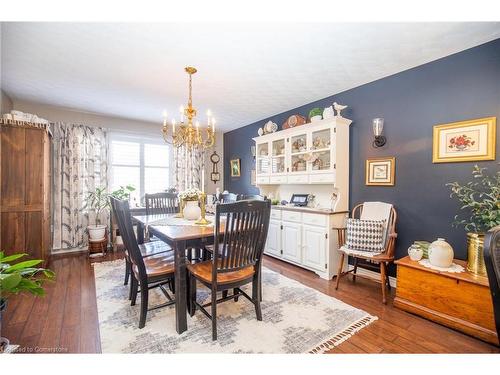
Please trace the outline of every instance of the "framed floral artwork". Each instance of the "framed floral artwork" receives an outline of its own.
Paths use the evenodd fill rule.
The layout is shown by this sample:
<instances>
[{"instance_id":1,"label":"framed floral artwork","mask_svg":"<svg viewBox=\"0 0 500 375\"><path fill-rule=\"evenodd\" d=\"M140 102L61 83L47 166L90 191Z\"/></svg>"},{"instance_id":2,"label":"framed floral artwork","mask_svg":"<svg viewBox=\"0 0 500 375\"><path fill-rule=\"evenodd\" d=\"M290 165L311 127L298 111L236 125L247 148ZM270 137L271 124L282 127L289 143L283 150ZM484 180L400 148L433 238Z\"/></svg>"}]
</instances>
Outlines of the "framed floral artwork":
<instances>
[{"instance_id":1,"label":"framed floral artwork","mask_svg":"<svg viewBox=\"0 0 500 375\"><path fill-rule=\"evenodd\" d=\"M240 163L240 159L232 159L230 161L231 177L240 177L241 175Z\"/></svg>"},{"instance_id":2,"label":"framed floral artwork","mask_svg":"<svg viewBox=\"0 0 500 375\"><path fill-rule=\"evenodd\" d=\"M434 126L433 131L433 163L454 162L479 161L484 160L495 160L496 124L496 117L490 117Z\"/></svg>"},{"instance_id":3,"label":"framed floral artwork","mask_svg":"<svg viewBox=\"0 0 500 375\"><path fill-rule=\"evenodd\" d=\"M395 182L395 157L384 157L386 158L366 159L366 185L373 186L393 186Z\"/></svg>"}]
</instances>

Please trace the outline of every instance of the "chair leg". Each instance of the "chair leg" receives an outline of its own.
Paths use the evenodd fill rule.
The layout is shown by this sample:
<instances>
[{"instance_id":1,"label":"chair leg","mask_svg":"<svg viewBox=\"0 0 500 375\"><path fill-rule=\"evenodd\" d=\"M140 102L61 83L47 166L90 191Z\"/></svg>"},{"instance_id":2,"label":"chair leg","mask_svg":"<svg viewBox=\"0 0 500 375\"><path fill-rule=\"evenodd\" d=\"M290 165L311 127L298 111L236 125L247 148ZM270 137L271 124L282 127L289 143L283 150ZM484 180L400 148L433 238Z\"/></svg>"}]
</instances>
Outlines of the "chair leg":
<instances>
[{"instance_id":1,"label":"chair leg","mask_svg":"<svg viewBox=\"0 0 500 375\"><path fill-rule=\"evenodd\" d=\"M382 301L385 305L387 303L386 294L386 267L385 262L381 262L380 265L381 282L382 296Z\"/></svg>"},{"instance_id":2,"label":"chair leg","mask_svg":"<svg viewBox=\"0 0 500 375\"><path fill-rule=\"evenodd\" d=\"M226 298L228 295L228 290L224 290L223 292L222 290L222 298Z\"/></svg>"},{"instance_id":3,"label":"chair leg","mask_svg":"<svg viewBox=\"0 0 500 375\"><path fill-rule=\"evenodd\" d=\"M174 295L175 293L175 280L173 277L168 284L170 292L171 291Z\"/></svg>"},{"instance_id":4,"label":"chair leg","mask_svg":"<svg viewBox=\"0 0 500 375\"><path fill-rule=\"evenodd\" d=\"M131 262L127 259L125 259L125 274L124 285L128 285L129 280L131 271Z\"/></svg>"},{"instance_id":5,"label":"chair leg","mask_svg":"<svg viewBox=\"0 0 500 375\"><path fill-rule=\"evenodd\" d=\"M252 299L255 307L256 315L258 321L262 321L262 315L260 301L261 301L260 292L259 281L258 283L259 278L258 275L255 275L252 284Z\"/></svg>"},{"instance_id":6,"label":"chair leg","mask_svg":"<svg viewBox=\"0 0 500 375\"><path fill-rule=\"evenodd\" d=\"M356 258L354 258L353 272L352 276L353 275L352 279L354 283L356 280L356 276L358 265L358 259Z\"/></svg>"},{"instance_id":7,"label":"chair leg","mask_svg":"<svg viewBox=\"0 0 500 375\"><path fill-rule=\"evenodd\" d=\"M233 289L233 294L237 294L238 293L238 289L236 288ZM235 298L234 296L234 301L237 302L238 302L238 298L239 298L237 295Z\"/></svg>"},{"instance_id":8,"label":"chair leg","mask_svg":"<svg viewBox=\"0 0 500 375\"><path fill-rule=\"evenodd\" d=\"M141 298L140 315L139 328L143 328L145 325L146 318L148 309L148 299L149 291L148 287L147 282L141 283Z\"/></svg>"},{"instance_id":9,"label":"chair leg","mask_svg":"<svg viewBox=\"0 0 500 375\"><path fill-rule=\"evenodd\" d=\"M131 306L133 306L136 304L136 300L138 291L138 282L134 274L132 272L131 277L131 282L129 299L131 300Z\"/></svg>"},{"instance_id":10,"label":"chair leg","mask_svg":"<svg viewBox=\"0 0 500 375\"><path fill-rule=\"evenodd\" d=\"M335 289L337 290L339 286L340 279L342 274L343 267L345 254L342 251L339 264L338 271L336 278L336 284Z\"/></svg>"},{"instance_id":11,"label":"chair leg","mask_svg":"<svg viewBox=\"0 0 500 375\"><path fill-rule=\"evenodd\" d=\"M214 288L212 289L211 298L211 311L212 331L212 339L213 341L217 340L217 315L216 317L217 311L217 296L216 289Z\"/></svg>"},{"instance_id":12,"label":"chair leg","mask_svg":"<svg viewBox=\"0 0 500 375\"><path fill-rule=\"evenodd\" d=\"M194 316L196 308L195 301L196 303L196 293L197 291L196 278L190 274L188 279L189 291L188 297L189 303L189 310L190 316Z\"/></svg>"}]
</instances>

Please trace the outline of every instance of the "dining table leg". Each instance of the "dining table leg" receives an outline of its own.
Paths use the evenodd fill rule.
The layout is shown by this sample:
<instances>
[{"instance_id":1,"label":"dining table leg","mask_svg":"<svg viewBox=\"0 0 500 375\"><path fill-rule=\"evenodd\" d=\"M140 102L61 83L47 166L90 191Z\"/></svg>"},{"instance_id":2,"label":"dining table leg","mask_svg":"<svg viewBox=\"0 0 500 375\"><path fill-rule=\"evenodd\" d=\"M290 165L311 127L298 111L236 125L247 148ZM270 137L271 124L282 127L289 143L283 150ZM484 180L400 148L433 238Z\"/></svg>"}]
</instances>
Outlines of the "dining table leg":
<instances>
[{"instance_id":1,"label":"dining table leg","mask_svg":"<svg viewBox=\"0 0 500 375\"><path fill-rule=\"evenodd\" d=\"M186 260L186 241L176 241L174 244L175 257L174 255L175 269L175 286L176 290L175 297L175 307L176 327L176 331L180 334L187 330L187 283Z\"/></svg>"}]
</instances>

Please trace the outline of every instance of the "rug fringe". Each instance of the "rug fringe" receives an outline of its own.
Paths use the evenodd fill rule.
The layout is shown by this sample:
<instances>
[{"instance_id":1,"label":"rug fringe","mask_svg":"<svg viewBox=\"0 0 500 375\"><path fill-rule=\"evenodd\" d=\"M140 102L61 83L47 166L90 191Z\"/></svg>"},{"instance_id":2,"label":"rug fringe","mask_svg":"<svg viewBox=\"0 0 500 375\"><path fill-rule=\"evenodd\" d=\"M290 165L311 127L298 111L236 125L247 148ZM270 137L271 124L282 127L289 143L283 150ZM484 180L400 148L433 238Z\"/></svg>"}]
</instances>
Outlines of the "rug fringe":
<instances>
[{"instance_id":1,"label":"rug fringe","mask_svg":"<svg viewBox=\"0 0 500 375\"><path fill-rule=\"evenodd\" d=\"M322 354L334 348L351 337L363 328L367 326L379 318L375 316L368 316L361 319L354 323L332 338L319 345L315 347L306 353L313 354Z\"/></svg>"}]
</instances>

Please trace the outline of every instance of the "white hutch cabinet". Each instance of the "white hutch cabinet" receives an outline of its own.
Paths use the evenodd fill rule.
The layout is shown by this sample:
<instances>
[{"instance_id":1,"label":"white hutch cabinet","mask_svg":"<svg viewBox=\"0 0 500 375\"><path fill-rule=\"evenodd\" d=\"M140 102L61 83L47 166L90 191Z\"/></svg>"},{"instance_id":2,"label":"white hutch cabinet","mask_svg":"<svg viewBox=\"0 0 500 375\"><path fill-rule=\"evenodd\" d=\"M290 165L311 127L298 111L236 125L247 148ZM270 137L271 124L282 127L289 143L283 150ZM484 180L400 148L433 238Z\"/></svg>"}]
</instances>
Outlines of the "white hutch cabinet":
<instances>
[{"instance_id":1,"label":"white hutch cabinet","mask_svg":"<svg viewBox=\"0 0 500 375\"><path fill-rule=\"evenodd\" d=\"M336 226L342 226L348 213L349 179L349 127L351 120L335 117L253 138L256 146L256 182L262 194L289 201L292 192L315 194L324 207L305 208L282 206L273 206L272 210L268 236L265 249L266 254L313 271L323 278L330 279L337 273L339 258L336 232L332 228ZM335 188L342 198L334 211L329 208L330 196Z\"/></svg>"}]
</instances>

